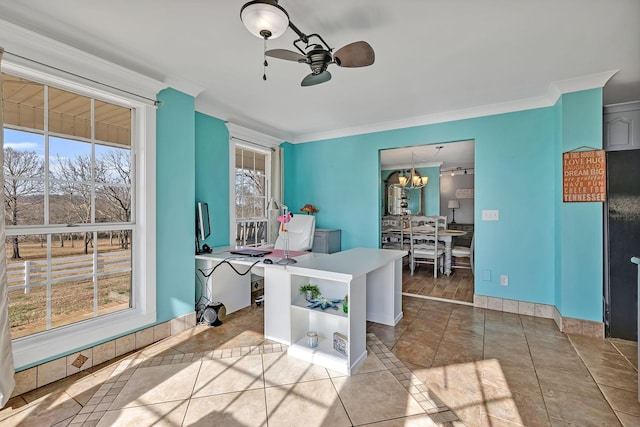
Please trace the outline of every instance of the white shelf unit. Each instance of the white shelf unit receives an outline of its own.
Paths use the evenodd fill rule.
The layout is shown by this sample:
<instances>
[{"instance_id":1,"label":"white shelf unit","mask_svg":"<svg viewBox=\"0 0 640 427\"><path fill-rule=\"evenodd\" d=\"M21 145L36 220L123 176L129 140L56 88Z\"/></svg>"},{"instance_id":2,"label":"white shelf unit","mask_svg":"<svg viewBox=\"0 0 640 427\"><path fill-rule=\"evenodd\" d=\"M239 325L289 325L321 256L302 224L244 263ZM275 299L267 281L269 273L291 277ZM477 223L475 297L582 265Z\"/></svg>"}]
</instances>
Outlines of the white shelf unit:
<instances>
[{"instance_id":1,"label":"white shelf unit","mask_svg":"<svg viewBox=\"0 0 640 427\"><path fill-rule=\"evenodd\" d=\"M366 357L366 276L364 275L348 280L332 280L318 277L290 274L290 343L288 353L293 356L346 375L350 374ZM348 294L348 313L343 313L342 304L337 304L339 309L328 308L324 310L317 308L307 308L308 303L300 294L298 290L299 286L308 283L318 285L322 296L331 299L342 299ZM333 348L333 332L339 332L348 338L348 355L344 356ZM307 332L314 331L318 334L318 345L314 348L308 347Z\"/></svg>"}]
</instances>

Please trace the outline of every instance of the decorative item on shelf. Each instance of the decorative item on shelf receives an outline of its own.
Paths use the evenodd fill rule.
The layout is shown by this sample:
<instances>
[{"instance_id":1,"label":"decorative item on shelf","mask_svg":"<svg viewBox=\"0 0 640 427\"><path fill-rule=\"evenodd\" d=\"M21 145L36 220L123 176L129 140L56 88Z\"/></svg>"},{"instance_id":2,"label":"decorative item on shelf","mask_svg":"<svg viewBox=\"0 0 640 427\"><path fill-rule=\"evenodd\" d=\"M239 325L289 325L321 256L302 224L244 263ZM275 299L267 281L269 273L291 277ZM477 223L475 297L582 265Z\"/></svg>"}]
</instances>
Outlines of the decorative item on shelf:
<instances>
[{"instance_id":1,"label":"decorative item on shelf","mask_svg":"<svg viewBox=\"0 0 640 427\"><path fill-rule=\"evenodd\" d=\"M458 200L449 200L448 203L448 208L451 209L452 209L452 219L451 223L454 224L455 222L455 209L459 209L460 208L460 204Z\"/></svg>"},{"instance_id":2,"label":"decorative item on shelf","mask_svg":"<svg viewBox=\"0 0 640 427\"><path fill-rule=\"evenodd\" d=\"M343 302L343 311L344 313L348 313L348 295L345 295Z\"/></svg>"},{"instance_id":3,"label":"decorative item on shelf","mask_svg":"<svg viewBox=\"0 0 640 427\"><path fill-rule=\"evenodd\" d=\"M333 348L340 353L345 356L348 356L348 340L346 336L337 332L334 332L333 337Z\"/></svg>"},{"instance_id":4,"label":"decorative item on shelf","mask_svg":"<svg viewBox=\"0 0 640 427\"><path fill-rule=\"evenodd\" d=\"M341 302L343 300L337 299L329 299L324 297L320 297L322 298L309 300L309 304L306 308L320 308L324 311L327 308L332 308L338 311L338 307L336 304Z\"/></svg>"},{"instance_id":5,"label":"decorative item on shelf","mask_svg":"<svg viewBox=\"0 0 640 427\"><path fill-rule=\"evenodd\" d=\"M318 212L318 208L317 208L311 204L305 204L300 210L300 211L305 212L309 215L310 214Z\"/></svg>"},{"instance_id":6,"label":"decorative item on shelf","mask_svg":"<svg viewBox=\"0 0 640 427\"><path fill-rule=\"evenodd\" d=\"M301 294L305 294L305 299L308 301L315 300L320 295L320 291L317 285L307 284L299 286L299 291Z\"/></svg>"},{"instance_id":7,"label":"decorative item on shelf","mask_svg":"<svg viewBox=\"0 0 640 427\"><path fill-rule=\"evenodd\" d=\"M313 348L317 347L318 343L318 338L317 333L313 331L308 331L307 334L308 347Z\"/></svg>"}]
</instances>

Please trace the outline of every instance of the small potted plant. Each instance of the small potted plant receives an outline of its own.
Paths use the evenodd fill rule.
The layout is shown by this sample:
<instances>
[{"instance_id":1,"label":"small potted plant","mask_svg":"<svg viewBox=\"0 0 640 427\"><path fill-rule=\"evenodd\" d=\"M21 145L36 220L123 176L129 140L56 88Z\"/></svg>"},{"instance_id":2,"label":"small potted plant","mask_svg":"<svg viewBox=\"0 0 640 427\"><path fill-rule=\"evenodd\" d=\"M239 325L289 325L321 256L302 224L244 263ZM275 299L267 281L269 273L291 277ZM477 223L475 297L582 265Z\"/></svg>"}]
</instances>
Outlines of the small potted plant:
<instances>
[{"instance_id":1,"label":"small potted plant","mask_svg":"<svg viewBox=\"0 0 640 427\"><path fill-rule=\"evenodd\" d=\"M305 294L305 299L309 301L310 300L315 299L320 295L320 291L317 285L307 284L300 286L299 290L301 294Z\"/></svg>"}]
</instances>

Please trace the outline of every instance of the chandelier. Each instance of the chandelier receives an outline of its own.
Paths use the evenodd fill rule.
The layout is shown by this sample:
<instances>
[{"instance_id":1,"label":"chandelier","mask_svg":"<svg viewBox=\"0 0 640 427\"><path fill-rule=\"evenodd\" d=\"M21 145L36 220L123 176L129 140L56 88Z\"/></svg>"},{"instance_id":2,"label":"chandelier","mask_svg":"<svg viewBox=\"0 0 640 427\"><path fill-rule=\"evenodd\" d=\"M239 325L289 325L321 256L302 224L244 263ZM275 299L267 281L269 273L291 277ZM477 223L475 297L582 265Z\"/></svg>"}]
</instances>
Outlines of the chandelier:
<instances>
[{"instance_id":1,"label":"chandelier","mask_svg":"<svg viewBox=\"0 0 640 427\"><path fill-rule=\"evenodd\" d=\"M412 151L411 168L409 172L409 176L404 172L398 177L399 183L402 187L409 190L422 188L426 186L429 178L421 175L415 171L414 161L416 156Z\"/></svg>"}]
</instances>

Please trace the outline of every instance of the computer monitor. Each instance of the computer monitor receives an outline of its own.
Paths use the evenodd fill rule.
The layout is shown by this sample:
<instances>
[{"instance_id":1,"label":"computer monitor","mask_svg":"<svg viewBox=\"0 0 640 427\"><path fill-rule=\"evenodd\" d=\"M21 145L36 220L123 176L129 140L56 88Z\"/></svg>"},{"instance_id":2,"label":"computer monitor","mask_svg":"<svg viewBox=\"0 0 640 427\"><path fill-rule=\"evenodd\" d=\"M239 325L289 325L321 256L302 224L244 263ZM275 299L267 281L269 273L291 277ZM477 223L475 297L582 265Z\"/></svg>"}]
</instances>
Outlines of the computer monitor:
<instances>
[{"instance_id":1,"label":"computer monitor","mask_svg":"<svg viewBox=\"0 0 640 427\"><path fill-rule=\"evenodd\" d=\"M200 254L200 240L204 241L204 240L211 235L209 214L208 205L206 202L198 202L197 206L196 219L196 252Z\"/></svg>"}]
</instances>

